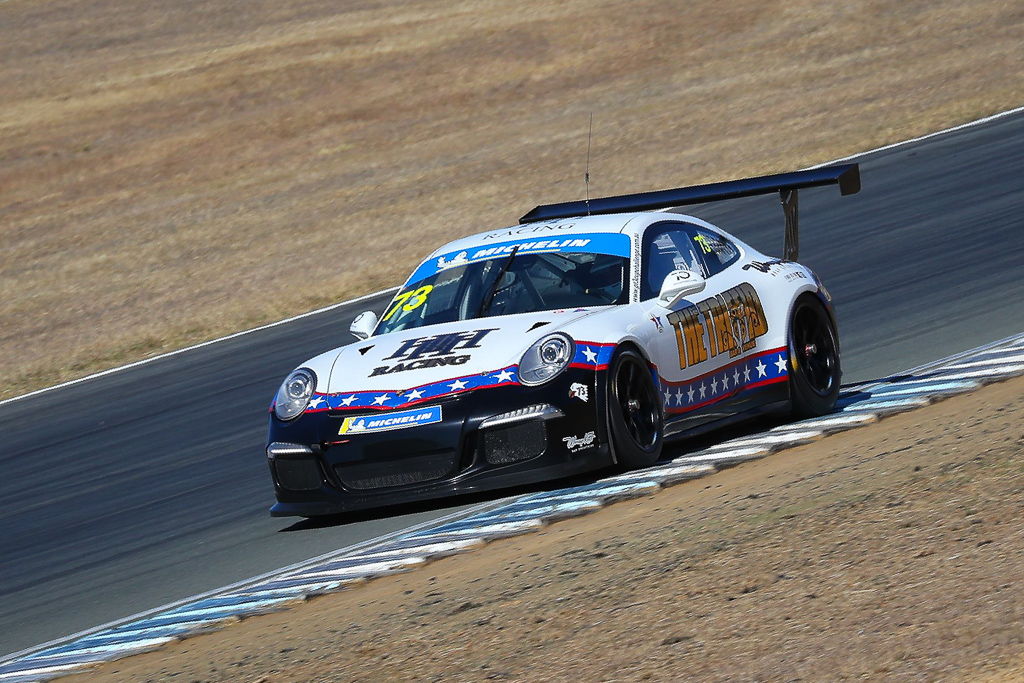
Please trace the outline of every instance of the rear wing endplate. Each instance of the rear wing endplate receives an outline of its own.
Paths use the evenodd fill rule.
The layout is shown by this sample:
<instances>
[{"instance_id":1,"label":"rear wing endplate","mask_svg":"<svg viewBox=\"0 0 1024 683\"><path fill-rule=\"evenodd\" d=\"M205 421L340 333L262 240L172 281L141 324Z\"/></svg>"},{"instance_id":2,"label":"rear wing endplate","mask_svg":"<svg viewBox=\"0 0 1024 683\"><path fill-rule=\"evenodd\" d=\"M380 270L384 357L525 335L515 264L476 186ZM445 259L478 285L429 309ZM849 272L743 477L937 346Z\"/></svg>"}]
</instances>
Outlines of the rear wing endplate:
<instances>
[{"instance_id":1,"label":"rear wing endplate","mask_svg":"<svg viewBox=\"0 0 1024 683\"><path fill-rule=\"evenodd\" d=\"M779 192L786 221L784 259L797 260L799 248L797 189L838 184L841 195L856 194L860 189L859 165L855 163L695 186L538 206L520 218L520 223L529 223L570 217L653 210Z\"/></svg>"}]
</instances>

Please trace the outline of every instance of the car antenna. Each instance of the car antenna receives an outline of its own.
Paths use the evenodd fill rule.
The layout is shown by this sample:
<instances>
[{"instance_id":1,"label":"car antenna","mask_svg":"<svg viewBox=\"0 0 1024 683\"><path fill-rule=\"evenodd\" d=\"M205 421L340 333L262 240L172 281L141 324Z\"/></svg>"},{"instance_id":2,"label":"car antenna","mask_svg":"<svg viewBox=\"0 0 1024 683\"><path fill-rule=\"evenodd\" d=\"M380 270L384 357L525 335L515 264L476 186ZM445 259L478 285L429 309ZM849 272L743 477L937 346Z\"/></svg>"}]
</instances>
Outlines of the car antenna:
<instances>
[{"instance_id":1,"label":"car antenna","mask_svg":"<svg viewBox=\"0 0 1024 683\"><path fill-rule=\"evenodd\" d=\"M585 200L588 216L590 215L589 194L589 189L590 175L589 170L591 151L593 120L593 112L591 112L589 121L588 144L585 173Z\"/></svg>"}]
</instances>

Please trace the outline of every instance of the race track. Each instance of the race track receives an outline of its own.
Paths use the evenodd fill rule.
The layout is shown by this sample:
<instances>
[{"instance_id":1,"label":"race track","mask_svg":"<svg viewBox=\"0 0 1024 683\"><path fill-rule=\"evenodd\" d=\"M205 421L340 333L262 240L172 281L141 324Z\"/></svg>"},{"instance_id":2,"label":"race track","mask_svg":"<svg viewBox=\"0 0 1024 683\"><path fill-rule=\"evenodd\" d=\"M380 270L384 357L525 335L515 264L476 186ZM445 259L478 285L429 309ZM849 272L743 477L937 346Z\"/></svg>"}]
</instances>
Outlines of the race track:
<instances>
[{"instance_id":1,"label":"race track","mask_svg":"<svg viewBox=\"0 0 1024 683\"><path fill-rule=\"evenodd\" d=\"M339 308L0 406L3 538L0 542L0 653L11 652L458 510L465 505L404 510L399 516L372 516L333 526L298 525L266 515L273 496L262 451L267 405L281 378L296 364L325 349L348 341L347 324L360 310L384 307L384 297ZM1024 113L1017 114L861 158L862 193L841 199L833 187L801 192L801 260L821 274L838 303L847 382L873 378L1019 332L1024 316L1022 215L1024 211ZM782 216L776 200L763 197L693 210L772 254L782 250ZM509 207L509 223L532 207ZM686 179L664 179L667 186ZM538 203L560 199L538 196Z\"/></svg>"}]
</instances>

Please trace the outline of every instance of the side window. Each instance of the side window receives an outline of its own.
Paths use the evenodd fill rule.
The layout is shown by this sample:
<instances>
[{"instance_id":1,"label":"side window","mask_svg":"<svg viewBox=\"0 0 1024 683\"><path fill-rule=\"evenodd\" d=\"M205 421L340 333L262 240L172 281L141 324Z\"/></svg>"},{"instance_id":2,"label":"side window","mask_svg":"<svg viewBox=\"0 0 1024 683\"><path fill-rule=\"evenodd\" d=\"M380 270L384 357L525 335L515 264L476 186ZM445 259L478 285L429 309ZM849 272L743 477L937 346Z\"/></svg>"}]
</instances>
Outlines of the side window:
<instances>
[{"instance_id":1,"label":"side window","mask_svg":"<svg viewBox=\"0 0 1024 683\"><path fill-rule=\"evenodd\" d=\"M694 248L702 259L706 267L706 273L708 277L719 273L738 259L739 255L738 249L726 238L712 231L703 228L695 227L690 230Z\"/></svg>"},{"instance_id":2,"label":"side window","mask_svg":"<svg viewBox=\"0 0 1024 683\"><path fill-rule=\"evenodd\" d=\"M652 226L648 229L644 237L643 252L643 273L640 296L643 301L657 296L665 277L674 270L685 268L702 274L703 268L696 252L697 245L693 241L691 237L693 226L674 223L666 223Z\"/></svg>"}]
</instances>

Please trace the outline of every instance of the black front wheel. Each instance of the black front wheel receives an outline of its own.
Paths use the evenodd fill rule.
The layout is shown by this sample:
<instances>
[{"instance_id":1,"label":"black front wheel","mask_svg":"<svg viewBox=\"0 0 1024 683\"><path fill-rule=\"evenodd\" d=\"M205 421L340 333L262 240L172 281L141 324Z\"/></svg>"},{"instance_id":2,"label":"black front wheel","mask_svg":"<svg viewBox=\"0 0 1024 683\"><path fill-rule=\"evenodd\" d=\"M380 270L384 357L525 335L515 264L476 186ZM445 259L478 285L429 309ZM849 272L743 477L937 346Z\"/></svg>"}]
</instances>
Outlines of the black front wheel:
<instances>
[{"instance_id":1,"label":"black front wheel","mask_svg":"<svg viewBox=\"0 0 1024 683\"><path fill-rule=\"evenodd\" d=\"M661 453L663 437L663 419L661 406L650 368L644 358L634 350L627 348L618 350L611 364L608 385L608 413L611 442L617 462L624 467L633 468L651 465L657 461Z\"/></svg>"},{"instance_id":2,"label":"black front wheel","mask_svg":"<svg viewBox=\"0 0 1024 683\"><path fill-rule=\"evenodd\" d=\"M822 303L812 294L804 294L796 301L790 321L789 339L791 403L794 416L801 418L818 416L833 412L839 394L841 377L838 337L831 320Z\"/></svg>"}]
</instances>

